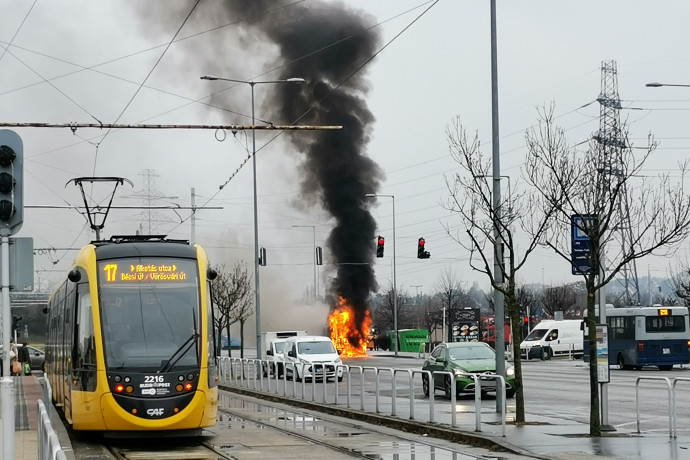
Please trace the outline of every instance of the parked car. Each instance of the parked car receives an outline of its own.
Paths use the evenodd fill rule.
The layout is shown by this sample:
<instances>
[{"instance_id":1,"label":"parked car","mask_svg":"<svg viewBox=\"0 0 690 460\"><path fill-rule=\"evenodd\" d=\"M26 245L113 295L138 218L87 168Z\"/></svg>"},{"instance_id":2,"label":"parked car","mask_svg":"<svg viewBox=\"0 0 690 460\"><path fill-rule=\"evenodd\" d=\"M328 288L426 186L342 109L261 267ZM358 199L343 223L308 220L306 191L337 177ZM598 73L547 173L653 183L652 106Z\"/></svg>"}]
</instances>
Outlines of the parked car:
<instances>
[{"instance_id":1,"label":"parked car","mask_svg":"<svg viewBox=\"0 0 690 460\"><path fill-rule=\"evenodd\" d=\"M38 370L45 371L45 365L44 367L45 358L45 354L43 350L27 345L27 349L30 351L31 367L31 371ZM0 356L2 356L3 352L3 348L0 343ZM2 368L2 360L0 357L0 369ZM22 347L22 344L17 344L18 349Z\"/></svg>"},{"instance_id":2,"label":"parked car","mask_svg":"<svg viewBox=\"0 0 690 460\"><path fill-rule=\"evenodd\" d=\"M482 393L495 392L498 379L487 377L482 377L481 374L492 374L496 372L495 362L496 358L494 349L485 342L451 342L449 343L442 343L435 347L429 357L424 363L422 369L434 372L446 371L451 372L455 375L455 383L456 395L467 394L473 394L475 390L474 380L470 377L463 375L470 373L480 375ZM442 389L450 399L452 388L450 376L445 374L434 374L434 390ZM506 361L506 374L505 381L507 397L513 397L515 393L515 383L514 368ZM429 397L430 389L430 383L428 377L423 374L422 378L424 394Z\"/></svg>"},{"instance_id":3,"label":"parked car","mask_svg":"<svg viewBox=\"0 0 690 460\"><path fill-rule=\"evenodd\" d=\"M30 353L31 365L31 371L38 370L45 371L45 355L44 351L35 347L28 345L27 346Z\"/></svg>"}]
</instances>

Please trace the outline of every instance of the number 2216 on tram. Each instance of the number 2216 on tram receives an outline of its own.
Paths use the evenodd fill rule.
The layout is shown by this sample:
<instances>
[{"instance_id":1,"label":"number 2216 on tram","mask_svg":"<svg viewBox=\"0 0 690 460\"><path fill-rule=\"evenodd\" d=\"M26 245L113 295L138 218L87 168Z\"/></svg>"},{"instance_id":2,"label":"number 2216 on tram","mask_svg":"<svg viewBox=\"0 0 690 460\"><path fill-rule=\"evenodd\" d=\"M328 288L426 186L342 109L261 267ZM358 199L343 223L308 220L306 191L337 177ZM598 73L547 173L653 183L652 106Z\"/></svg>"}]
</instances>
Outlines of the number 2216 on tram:
<instances>
[{"instance_id":1,"label":"number 2216 on tram","mask_svg":"<svg viewBox=\"0 0 690 460\"><path fill-rule=\"evenodd\" d=\"M67 278L51 296L48 305L48 330L46 340L46 375L52 387L53 400L75 430L130 432L175 430L182 434L198 435L202 428L214 425L217 413L218 379L210 282L216 277L216 272L208 267L207 256L201 246L159 237L113 237L109 240L93 242L80 251Z\"/></svg>"}]
</instances>

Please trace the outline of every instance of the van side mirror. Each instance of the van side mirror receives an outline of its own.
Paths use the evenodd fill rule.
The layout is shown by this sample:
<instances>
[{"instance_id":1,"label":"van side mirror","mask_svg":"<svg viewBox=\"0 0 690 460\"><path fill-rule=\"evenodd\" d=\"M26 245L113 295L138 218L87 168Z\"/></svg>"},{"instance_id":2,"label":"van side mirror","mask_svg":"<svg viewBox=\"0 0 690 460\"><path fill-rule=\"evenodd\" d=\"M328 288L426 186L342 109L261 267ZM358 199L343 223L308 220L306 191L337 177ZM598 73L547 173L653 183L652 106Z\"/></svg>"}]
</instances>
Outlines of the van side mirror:
<instances>
[{"instance_id":1,"label":"van side mirror","mask_svg":"<svg viewBox=\"0 0 690 460\"><path fill-rule=\"evenodd\" d=\"M275 355L274 354L272 349L269 349L266 351L266 355L271 356Z\"/></svg>"},{"instance_id":2,"label":"van side mirror","mask_svg":"<svg viewBox=\"0 0 690 460\"><path fill-rule=\"evenodd\" d=\"M289 350L287 354L290 357L295 357L295 355L293 351L291 350Z\"/></svg>"}]
</instances>

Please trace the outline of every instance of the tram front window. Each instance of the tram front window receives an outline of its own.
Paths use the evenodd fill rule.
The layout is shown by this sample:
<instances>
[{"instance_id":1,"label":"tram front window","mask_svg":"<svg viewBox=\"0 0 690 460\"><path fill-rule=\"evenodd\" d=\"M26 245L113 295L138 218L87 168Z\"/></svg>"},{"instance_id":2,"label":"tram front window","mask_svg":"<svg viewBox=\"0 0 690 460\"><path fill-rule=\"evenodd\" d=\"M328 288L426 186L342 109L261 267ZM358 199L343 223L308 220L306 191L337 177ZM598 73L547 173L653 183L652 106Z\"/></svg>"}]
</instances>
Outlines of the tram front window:
<instances>
[{"instance_id":1,"label":"tram front window","mask_svg":"<svg viewBox=\"0 0 690 460\"><path fill-rule=\"evenodd\" d=\"M199 367L199 344L197 339L190 345L190 337L197 337L200 332L198 289L195 276L188 276L183 280L162 283L157 280L147 280L132 282L101 282L100 296L101 326L107 368L135 368L145 371L155 371L167 367L173 367L170 363L174 357L174 369ZM175 261L175 268L188 274L196 274L196 268L193 261ZM118 261L118 265L129 268L137 265L128 261Z\"/></svg>"}]
</instances>

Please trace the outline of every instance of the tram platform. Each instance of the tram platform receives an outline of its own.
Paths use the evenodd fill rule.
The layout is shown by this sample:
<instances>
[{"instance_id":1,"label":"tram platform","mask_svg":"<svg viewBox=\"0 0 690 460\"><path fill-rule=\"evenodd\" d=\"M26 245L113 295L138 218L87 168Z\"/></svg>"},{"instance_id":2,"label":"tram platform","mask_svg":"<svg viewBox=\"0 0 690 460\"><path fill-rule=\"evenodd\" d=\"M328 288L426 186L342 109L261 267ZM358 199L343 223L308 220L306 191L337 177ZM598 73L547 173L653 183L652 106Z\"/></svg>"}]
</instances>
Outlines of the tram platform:
<instances>
[{"instance_id":1,"label":"tram platform","mask_svg":"<svg viewBox=\"0 0 690 460\"><path fill-rule=\"evenodd\" d=\"M40 381L41 377L37 374L14 376L14 391L15 407L14 460L37 460L39 448L38 431L38 400L44 398L44 391ZM69 445L69 438L59 417L53 409L51 404L43 401L50 416L52 426L64 448ZM73 459L70 449L64 449L68 459Z\"/></svg>"}]
</instances>

